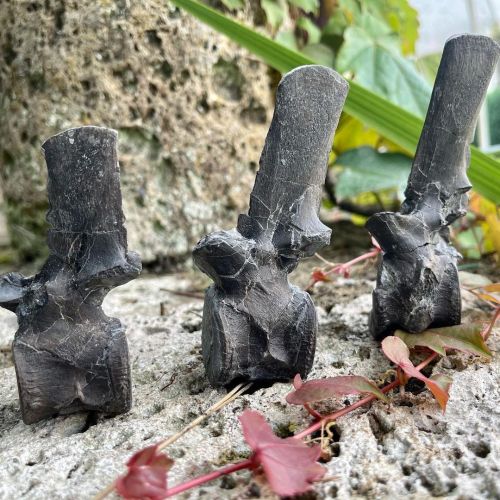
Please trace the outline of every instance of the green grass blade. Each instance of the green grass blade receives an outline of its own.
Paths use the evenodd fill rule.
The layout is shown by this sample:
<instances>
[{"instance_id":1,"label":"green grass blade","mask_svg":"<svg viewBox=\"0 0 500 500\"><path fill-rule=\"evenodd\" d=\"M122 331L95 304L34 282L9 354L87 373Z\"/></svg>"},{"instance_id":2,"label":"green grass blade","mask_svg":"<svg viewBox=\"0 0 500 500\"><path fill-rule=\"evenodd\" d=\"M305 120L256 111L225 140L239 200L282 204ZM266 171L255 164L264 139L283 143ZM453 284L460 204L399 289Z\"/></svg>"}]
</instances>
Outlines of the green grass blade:
<instances>
[{"instance_id":1,"label":"green grass blade","mask_svg":"<svg viewBox=\"0 0 500 500\"><path fill-rule=\"evenodd\" d=\"M424 121L378 95L350 80L350 90L344 108L346 113L358 119L404 149L410 154L414 154ZM315 64L315 61L300 53L292 50L253 30L194 0L172 0L173 4L183 9L248 50L270 66L283 73L301 65ZM471 164L469 171L469 177L476 191L496 203L500 203L500 163L472 146Z\"/></svg>"}]
</instances>

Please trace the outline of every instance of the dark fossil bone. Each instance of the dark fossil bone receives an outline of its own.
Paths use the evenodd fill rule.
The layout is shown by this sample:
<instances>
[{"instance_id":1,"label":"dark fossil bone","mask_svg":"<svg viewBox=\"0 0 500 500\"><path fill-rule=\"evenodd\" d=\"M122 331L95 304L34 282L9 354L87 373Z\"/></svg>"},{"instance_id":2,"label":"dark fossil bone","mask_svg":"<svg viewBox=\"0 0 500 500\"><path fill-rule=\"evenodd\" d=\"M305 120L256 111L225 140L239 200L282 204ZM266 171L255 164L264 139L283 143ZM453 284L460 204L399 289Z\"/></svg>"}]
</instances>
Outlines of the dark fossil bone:
<instances>
[{"instance_id":1,"label":"dark fossil bone","mask_svg":"<svg viewBox=\"0 0 500 500\"><path fill-rule=\"evenodd\" d=\"M136 277L141 269L140 257L132 252L128 253L122 205L116 147L117 134L113 130L95 127L83 127L68 130L47 140L43 146L48 172L48 197L50 206L47 219L51 227L48 234L49 258L36 276L27 279L15 272L0 277L0 305L17 313L19 328L12 343L23 419L25 423L32 423L50 416L84 410L92 410L114 414L127 411L131 404L131 387L127 343L123 327L118 319L107 317L101 309L102 302L109 290Z\"/></svg>"},{"instance_id":2,"label":"dark fossil bone","mask_svg":"<svg viewBox=\"0 0 500 500\"><path fill-rule=\"evenodd\" d=\"M291 378L297 373L306 376L313 362L317 324L315 308L308 293L289 285L287 276L296 266L300 258L313 255L318 249L329 243L331 231L319 221L318 213L332 140L348 89L347 82L332 70L319 66L304 66L285 75L278 88L274 115L260 161L260 167L251 197L248 215L240 215L236 230L215 232L203 238L193 250L195 264L216 282L206 292L202 331L203 358L208 378L215 385L226 385L236 380L279 380Z\"/></svg>"},{"instance_id":3,"label":"dark fossil bone","mask_svg":"<svg viewBox=\"0 0 500 500\"><path fill-rule=\"evenodd\" d=\"M419 333L430 327L452 326L461 323L461 304L457 265L460 255L449 243L449 224L466 214L470 185L466 172L470 157L469 145L472 140L477 118L500 53L500 47L488 37L473 35L459 35L448 40L444 48L430 103L405 193L406 198L399 213L383 212L375 215L368 220L366 227L379 243L383 251L383 256L379 269L376 288L373 294L373 306L370 323L371 331L376 338L381 338L400 328L412 333Z\"/></svg>"}]
</instances>

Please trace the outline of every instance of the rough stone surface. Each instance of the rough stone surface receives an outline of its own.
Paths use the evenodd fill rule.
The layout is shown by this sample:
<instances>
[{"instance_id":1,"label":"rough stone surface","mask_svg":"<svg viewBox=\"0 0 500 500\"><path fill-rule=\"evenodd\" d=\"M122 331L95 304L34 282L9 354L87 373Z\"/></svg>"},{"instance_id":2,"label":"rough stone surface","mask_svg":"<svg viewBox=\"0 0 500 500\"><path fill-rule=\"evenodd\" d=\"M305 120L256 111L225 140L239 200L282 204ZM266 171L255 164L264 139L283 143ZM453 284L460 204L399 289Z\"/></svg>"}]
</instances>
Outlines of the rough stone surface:
<instances>
[{"instance_id":1,"label":"rough stone surface","mask_svg":"<svg viewBox=\"0 0 500 500\"><path fill-rule=\"evenodd\" d=\"M15 316L0 310L0 350L6 354L0 364L0 499L88 499L124 469L122 465L133 452L179 430L225 393L209 387L202 364L201 347L202 300L184 298L167 292L173 289L189 291L196 287L185 274L160 277L143 277L111 292L104 303L107 314L121 317L126 324L131 356L134 406L128 414L109 419L82 413L25 426L21 420L14 370L6 350L15 330ZM447 412L443 415L431 396L417 384L403 395L395 395L392 405L376 402L369 410L363 409L339 421L335 429L327 475L339 478L317 485L310 499L351 498L403 498L418 499L441 497L464 500L484 500L499 497L500 444L497 436L500 365L498 355L498 330L488 343L495 353L492 363L482 363L476 358L464 355L451 355L434 370L452 375L454 380ZM374 272L339 280L338 285L320 284L316 290L319 324L317 355L310 377L358 374L377 379L390 365L369 333L368 324ZM284 398L291 388L290 384L279 383L240 398L169 448L169 453L176 461L170 475L171 485L247 456L248 448L243 442L237 417L247 406L263 412L278 434L284 436L306 426L309 420L303 408L287 405ZM241 472L224 481L219 480L192 491L186 498L232 499L251 498L274 498L259 478L252 478L249 472ZM465 319L482 314L469 294L463 294ZM301 286L307 284L307 274L291 279ZM343 403L338 400L324 405L332 409Z\"/></svg>"},{"instance_id":2,"label":"rough stone surface","mask_svg":"<svg viewBox=\"0 0 500 500\"><path fill-rule=\"evenodd\" d=\"M0 185L0 248L10 246L10 239L8 231L6 218L5 215L5 209L3 197L3 192Z\"/></svg>"},{"instance_id":3,"label":"rough stone surface","mask_svg":"<svg viewBox=\"0 0 500 500\"><path fill-rule=\"evenodd\" d=\"M129 1L60 0L4 1L0 2L0 54L0 86L2 93L0 104L0 181L4 192L12 241L22 256L39 257L45 246L46 178L40 146L43 139L68 128L87 124L107 126L118 130L124 207L131 247L140 252L145 262L159 261L164 267L185 257L202 234L231 225L237 215L245 209L270 116L271 94L266 67L237 46L163 0Z\"/></svg>"},{"instance_id":4,"label":"rough stone surface","mask_svg":"<svg viewBox=\"0 0 500 500\"><path fill-rule=\"evenodd\" d=\"M383 251L373 302L370 324L373 335L379 339L399 328L418 334L430 327L440 327L461 324L460 289L457 266L460 255L450 243L448 225L467 214L468 194L471 186L466 173L470 158L470 148L479 112L500 55L500 46L493 40L485 36L464 34L450 38L445 45L422 133L420 138L400 213L384 212L376 214L368 220L366 227L379 243Z\"/></svg>"},{"instance_id":5,"label":"rough stone surface","mask_svg":"<svg viewBox=\"0 0 500 500\"><path fill-rule=\"evenodd\" d=\"M207 376L213 385L226 386L236 380L288 380L298 373L305 377L309 371L314 358L317 324L315 308L308 293L289 284L288 275L304 257L309 257L330 242L331 230L320 222L318 215L331 145L348 89L347 82L333 70L322 66L311 65L297 68L285 75L278 86L274 116L264 146L248 212L239 216L236 230L215 232L202 238L193 251L194 263L215 282L206 292L202 331L203 358Z\"/></svg>"},{"instance_id":6,"label":"rough stone surface","mask_svg":"<svg viewBox=\"0 0 500 500\"><path fill-rule=\"evenodd\" d=\"M68 130L48 139L43 145L48 172L49 211L47 216L50 226L47 239L50 255L40 271L35 276L27 278L16 272L0 276L0 306L16 313L19 325L12 347L16 370L22 416L25 423L31 423L59 414L66 414L84 410L94 410L115 414L129 411L131 404L131 385L129 360L126 336L120 320L106 316L100 307L108 291L137 277L141 270L140 256L127 250L127 236L124 223L116 145L117 135L114 130L89 126Z\"/></svg>"}]
</instances>

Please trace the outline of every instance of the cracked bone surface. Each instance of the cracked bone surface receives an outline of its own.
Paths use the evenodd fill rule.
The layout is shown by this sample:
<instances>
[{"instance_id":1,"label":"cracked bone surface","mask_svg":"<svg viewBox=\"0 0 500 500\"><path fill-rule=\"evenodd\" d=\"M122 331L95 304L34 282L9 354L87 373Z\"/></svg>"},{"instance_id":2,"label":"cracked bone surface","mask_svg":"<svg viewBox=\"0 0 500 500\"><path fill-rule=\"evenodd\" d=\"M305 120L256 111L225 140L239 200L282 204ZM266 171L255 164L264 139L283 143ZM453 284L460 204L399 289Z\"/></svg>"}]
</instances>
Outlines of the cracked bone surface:
<instances>
[{"instance_id":1,"label":"cracked bone surface","mask_svg":"<svg viewBox=\"0 0 500 500\"><path fill-rule=\"evenodd\" d=\"M470 184L466 172L470 157L469 145L472 140L479 112L500 54L500 46L488 37L475 35L459 35L449 39L445 45L426 118L413 163L400 213L382 212L371 217L365 225L381 246L383 254L378 273L376 288L373 293L373 306L370 322L371 331L376 338L382 338L398 328L418 334L430 327L452 326L461 323L461 306L457 262L461 255L450 245L448 225L466 214Z\"/></svg>"},{"instance_id":2,"label":"cracked bone surface","mask_svg":"<svg viewBox=\"0 0 500 500\"><path fill-rule=\"evenodd\" d=\"M309 295L288 282L288 275L303 257L310 256L329 242L331 231L319 221L318 214L333 137L348 90L347 82L333 70L320 66L304 66L290 72L284 76L278 88L274 115L265 143L247 215L240 215L236 230L215 232L203 238L193 250L194 263L215 282L206 292L202 328L202 352L207 375L212 385L226 385L237 380L254 380L267 381L288 379L299 373L306 377L314 358L317 324L315 308Z\"/></svg>"},{"instance_id":3,"label":"cracked bone surface","mask_svg":"<svg viewBox=\"0 0 500 500\"><path fill-rule=\"evenodd\" d=\"M108 291L135 278L141 271L140 258L135 252L127 253L127 239L123 215L116 147L117 133L113 130L96 127L82 127L68 130L48 139L42 146L47 164L49 209L47 219L51 227L48 233L49 257L39 273L28 279L14 272L0 277L0 306L17 313L19 327L13 342L13 352L23 419L25 423L32 423L53 415L89 410L115 414L129 411L131 404L131 385L127 343L124 330L119 320L107 317L100 306Z\"/></svg>"}]
</instances>

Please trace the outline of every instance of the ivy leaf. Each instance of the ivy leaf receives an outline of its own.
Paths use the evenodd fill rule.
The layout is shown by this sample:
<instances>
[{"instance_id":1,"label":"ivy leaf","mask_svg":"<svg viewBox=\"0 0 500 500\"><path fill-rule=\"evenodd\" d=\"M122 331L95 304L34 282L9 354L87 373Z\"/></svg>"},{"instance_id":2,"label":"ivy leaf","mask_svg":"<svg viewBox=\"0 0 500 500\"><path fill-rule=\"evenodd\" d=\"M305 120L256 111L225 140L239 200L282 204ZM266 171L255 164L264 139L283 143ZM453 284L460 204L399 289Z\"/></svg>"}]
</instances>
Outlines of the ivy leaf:
<instances>
[{"instance_id":1,"label":"ivy leaf","mask_svg":"<svg viewBox=\"0 0 500 500\"><path fill-rule=\"evenodd\" d=\"M297 374L294 380L295 391L289 393L286 397L286 401L291 404L302 405L327 399L337 396L355 394L371 394L380 399L387 401L387 397L370 381L364 377L360 376L341 376L303 382L299 374Z\"/></svg>"},{"instance_id":2,"label":"ivy leaf","mask_svg":"<svg viewBox=\"0 0 500 500\"><path fill-rule=\"evenodd\" d=\"M266 19L273 29L278 28L282 24L285 15L285 11L282 3L274 0L261 0L261 6L264 11L266 15Z\"/></svg>"},{"instance_id":3,"label":"ivy leaf","mask_svg":"<svg viewBox=\"0 0 500 500\"><path fill-rule=\"evenodd\" d=\"M400 49L398 37L383 20L365 12L360 18L358 24L348 27L344 33L344 42L339 51L337 61L337 67L340 72L353 72L355 81L390 100L405 109L421 117L425 115L430 100L431 88L429 84L417 71L413 63L403 57Z\"/></svg>"},{"instance_id":4,"label":"ivy leaf","mask_svg":"<svg viewBox=\"0 0 500 500\"><path fill-rule=\"evenodd\" d=\"M145 448L133 455L127 463L128 470L126 474L118 478L116 482L116 490L124 499L140 499L159 500L164 498L167 493L167 473L175 462L162 453L158 452L156 444Z\"/></svg>"},{"instance_id":5,"label":"ivy leaf","mask_svg":"<svg viewBox=\"0 0 500 500\"><path fill-rule=\"evenodd\" d=\"M302 17L296 22L297 27L301 28L309 35L307 40L308 44L319 44L321 37L321 31L315 23L310 19L306 17Z\"/></svg>"},{"instance_id":6,"label":"ivy leaf","mask_svg":"<svg viewBox=\"0 0 500 500\"><path fill-rule=\"evenodd\" d=\"M288 3L297 7L303 10L304 12L309 13L314 13L318 10L319 6L319 4L318 0L288 0Z\"/></svg>"},{"instance_id":7,"label":"ivy leaf","mask_svg":"<svg viewBox=\"0 0 500 500\"><path fill-rule=\"evenodd\" d=\"M221 0L224 5L229 9L234 10L241 8L244 6L244 1L242 0Z\"/></svg>"},{"instance_id":8,"label":"ivy leaf","mask_svg":"<svg viewBox=\"0 0 500 500\"><path fill-rule=\"evenodd\" d=\"M309 57L317 63L331 67L333 67L334 63L335 55L332 49L328 46L324 44L320 43L309 43L302 49L302 53Z\"/></svg>"},{"instance_id":9,"label":"ivy leaf","mask_svg":"<svg viewBox=\"0 0 500 500\"><path fill-rule=\"evenodd\" d=\"M335 193L338 200L354 197L362 193L377 191L390 188L396 188L398 192L403 193L411 167L411 159L405 155L398 153L380 153L371 147L365 146L347 151L337 157L335 165L343 167L343 171L339 174L335 189Z\"/></svg>"},{"instance_id":10,"label":"ivy leaf","mask_svg":"<svg viewBox=\"0 0 500 500\"><path fill-rule=\"evenodd\" d=\"M455 326L431 329L425 331L419 334L411 334L398 329L394 335L399 338L410 348L421 346L429 348L442 356L446 356L446 348L455 349L482 356L491 357L492 355L487 346L481 334L482 326L478 324L465 324Z\"/></svg>"},{"instance_id":11,"label":"ivy leaf","mask_svg":"<svg viewBox=\"0 0 500 500\"><path fill-rule=\"evenodd\" d=\"M239 418L243 429L244 438L253 450L252 460L255 467L262 466L267 479L274 492L281 496L290 496L300 494L309 490L312 482L320 479L326 471L317 461L321 453L320 446L309 447L302 441L291 437L282 439L274 435L271 428L260 413L252 410L245 410Z\"/></svg>"},{"instance_id":12,"label":"ivy leaf","mask_svg":"<svg viewBox=\"0 0 500 500\"><path fill-rule=\"evenodd\" d=\"M395 364L402 369L407 376L419 379L424 382L427 387L432 393L440 405L444 413L449 397L448 393L451 382L447 377L447 383L445 383L445 375L437 375L432 378L428 378L415 368L409 358L409 350L406 344L399 337L389 336L382 341L382 349L385 355Z\"/></svg>"}]
</instances>

